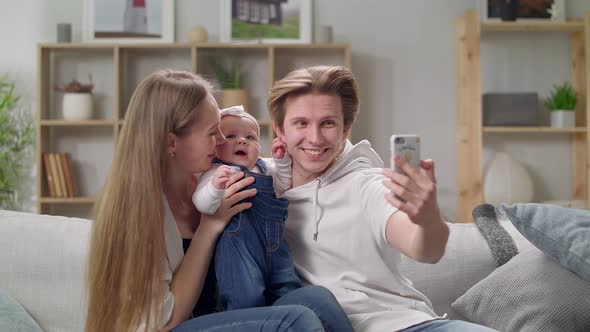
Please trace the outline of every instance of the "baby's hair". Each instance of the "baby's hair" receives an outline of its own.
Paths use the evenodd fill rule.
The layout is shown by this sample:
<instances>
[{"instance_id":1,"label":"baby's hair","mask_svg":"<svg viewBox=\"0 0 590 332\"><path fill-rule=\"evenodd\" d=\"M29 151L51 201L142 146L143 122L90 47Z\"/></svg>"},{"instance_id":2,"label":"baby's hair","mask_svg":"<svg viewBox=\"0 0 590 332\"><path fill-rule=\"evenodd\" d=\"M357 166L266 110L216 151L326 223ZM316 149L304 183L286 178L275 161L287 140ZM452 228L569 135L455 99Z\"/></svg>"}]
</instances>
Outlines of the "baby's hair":
<instances>
[{"instance_id":1,"label":"baby's hair","mask_svg":"<svg viewBox=\"0 0 590 332\"><path fill-rule=\"evenodd\" d=\"M244 105L235 105L237 106L233 106L220 110L220 117L222 118L226 116L234 116L239 117L246 118L252 121L255 125L257 129L257 134L259 138L260 136L260 127L258 122L255 117L250 114L251 113L246 112L243 106Z\"/></svg>"}]
</instances>

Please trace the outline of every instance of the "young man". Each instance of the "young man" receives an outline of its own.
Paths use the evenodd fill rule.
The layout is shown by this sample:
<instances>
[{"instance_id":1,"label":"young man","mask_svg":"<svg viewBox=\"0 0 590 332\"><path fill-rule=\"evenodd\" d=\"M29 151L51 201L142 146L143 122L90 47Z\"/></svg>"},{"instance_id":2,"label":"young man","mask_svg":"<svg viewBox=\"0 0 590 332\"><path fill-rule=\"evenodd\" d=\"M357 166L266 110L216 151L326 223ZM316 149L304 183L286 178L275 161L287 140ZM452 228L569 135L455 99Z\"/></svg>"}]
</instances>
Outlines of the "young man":
<instances>
[{"instance_id":1,"label":"young man","mask_svg":"<svg viewBox=\"0 0 590 332\"><path fill-rule=\"evenodd\" d=\"M346 138L359 109L358 89L353 75L348 69L341 67L318 66L293 71L273 86L268 102L274 128L292 158L292 188L283 194L289 201L286 237L292 251L296 267L304 281L327 287L334 293L357 331L489 331L491 329L461 321L449 321L434 313L429 300L412 286L411 282L400 274L398 269L401 253L421 262L435 263L443 256L449 231L441 216L437 202L433 160L421 160L422 171L414 169L402 160L394 160L407 175L383 169L383 163L367 141L363 141L353 146Z\"/></svg>"}]
</instances>

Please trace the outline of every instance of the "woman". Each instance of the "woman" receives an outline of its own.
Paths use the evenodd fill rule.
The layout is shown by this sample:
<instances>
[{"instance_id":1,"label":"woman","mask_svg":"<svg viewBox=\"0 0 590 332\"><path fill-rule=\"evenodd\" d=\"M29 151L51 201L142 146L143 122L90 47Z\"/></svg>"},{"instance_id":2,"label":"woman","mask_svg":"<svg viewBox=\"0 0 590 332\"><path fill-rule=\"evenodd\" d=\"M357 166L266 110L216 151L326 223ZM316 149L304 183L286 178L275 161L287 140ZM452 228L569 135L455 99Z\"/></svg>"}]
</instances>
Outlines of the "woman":
<instances>
[{"instance_id":1,"label":"woman","mask_svg":"<svg viewBox=\"0 0 590 332\"><path fill-rule=\"evenodd\" d=\"M110 172L96 207L90 249L88 280L88 311L86 331L195 331L203 329L254 331L324 331L323 325L347 319L329 291L316 287L308 287L289 293L269 307L214 313L212 274L209 268L217 238L233 215L250 207L250 203L238 203L243 199L255 195L255 189L239 191L254 182L252 178L241 179L244 173L233 174L220 209L213 215L199 215L190 198L197 184L194 174L203 172L210 168L216 145L225 140L219 130L219 111L209 83L197 75L181 71L162 70L151 75L139 84L130 101ZM193 313L200 316L189 320Z\"/></svg>"},{"instance_id":2,"label":"woman","mask_svg":"<svg viewBox=\"0 0 590 332\"><path fill-rule=\"evenodd\" d=\"M422 171L414 169L401 159L395 161L407 175L383 169L383 163L367 141L362 141L353 146L346 138L359 110L359 98L356 80L350 70L336 66L316 66L293 71L274 84L267 102L277 136L282 139L292 160L292 188L282 195L289 200L288 217L285 230L287 241L291 247L296 267L303 281L329 288L346 311L356 331L492 331L485 327L461 321L450 321L434 313L430 301L399 273L398 267L401 253L422 263L435 263L443 256L450 231L443 221L437 202L433 160L421 160Z\"/></svg>"}]
</instances>

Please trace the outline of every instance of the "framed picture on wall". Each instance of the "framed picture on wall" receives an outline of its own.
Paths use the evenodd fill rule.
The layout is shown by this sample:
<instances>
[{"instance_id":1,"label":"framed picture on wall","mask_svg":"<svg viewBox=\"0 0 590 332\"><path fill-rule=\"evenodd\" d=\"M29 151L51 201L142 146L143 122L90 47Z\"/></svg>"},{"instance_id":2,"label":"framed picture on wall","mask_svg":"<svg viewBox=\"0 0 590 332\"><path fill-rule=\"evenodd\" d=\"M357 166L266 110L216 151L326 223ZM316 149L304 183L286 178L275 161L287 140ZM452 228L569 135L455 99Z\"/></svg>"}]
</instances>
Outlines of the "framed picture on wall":
<instances>
[{"instance_id":1,"label":"framed picture on wall","mask_svg":"<svg viewBox=\"0 0 590 332\"><path fill-rule=\"evenodd\" d=\"M566 0L479 0L478 5L482 20L534 20L542 20L565 21L566 5Z\"/></svg>"},{"instance_id":2,"label":"framed picture on wall","mask_svg":"<svg viewBox=\"0 0 590 332\"><path fill-rule=\"evenodd\" d=\"M129 42L174 42L174 0L84 0L83 27L83 40L87 42L118 42L122 43Z\"/></svg>"},{"instance_id":3,"label":"framed picture on wall","mask_svg":"<svg viewBox=\"0 0 590 332\"><path fill-rule=\"evenodd\" d=\"M311 43L311 0L221 0L220 20L221 24L220 31L221 42L247 42L270 43Z\"/></svg>"}]
</instances>

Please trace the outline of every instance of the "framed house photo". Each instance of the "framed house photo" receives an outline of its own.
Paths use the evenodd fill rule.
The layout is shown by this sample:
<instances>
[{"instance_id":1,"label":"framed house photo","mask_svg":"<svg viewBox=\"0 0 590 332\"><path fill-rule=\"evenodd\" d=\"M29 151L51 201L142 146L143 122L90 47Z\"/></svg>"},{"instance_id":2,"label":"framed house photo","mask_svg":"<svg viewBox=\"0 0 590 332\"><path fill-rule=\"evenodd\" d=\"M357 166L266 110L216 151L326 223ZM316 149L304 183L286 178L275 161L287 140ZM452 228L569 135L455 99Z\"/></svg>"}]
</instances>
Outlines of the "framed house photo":
<instances>
[{"instance_id":1,"label":"framed house photo","mask_svg":"<svg viewBox=\"0 0 590 332\"><path fill-rule=\"evenodd\" d=\"M515 11L515 16L517 20L537 20L544 21L548 20L559 21L565 21L566 0L521 0L517 1L511 0L479 0L478 5L482 20L489 20L502 19L506 12L511 10Z\"/></svg>"},{"instance_id":2,"label":"framed house photo","mask_svg":"<svg viewBox=\"0 0 590 332\"><path fill-rule=\"evenodd\" d=\"M253 42L264 43L311 43L311 0L221 0L220 32L221 42L240 42L249 43Z\"/></svg>"},{"instance_id":3,"label":"framed house photo","mask_svg":"<svg viewBox=\"0 0 590 332\"><path fill-rule=\"evenodd\" d=\"M137 42L174 42L174 0L84 0L83 27L83 40L87 42L112 42L116 43Z\"/></svg>"}]
</instances>

